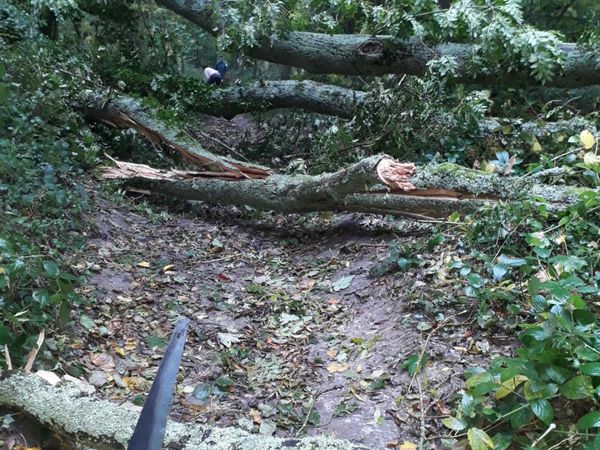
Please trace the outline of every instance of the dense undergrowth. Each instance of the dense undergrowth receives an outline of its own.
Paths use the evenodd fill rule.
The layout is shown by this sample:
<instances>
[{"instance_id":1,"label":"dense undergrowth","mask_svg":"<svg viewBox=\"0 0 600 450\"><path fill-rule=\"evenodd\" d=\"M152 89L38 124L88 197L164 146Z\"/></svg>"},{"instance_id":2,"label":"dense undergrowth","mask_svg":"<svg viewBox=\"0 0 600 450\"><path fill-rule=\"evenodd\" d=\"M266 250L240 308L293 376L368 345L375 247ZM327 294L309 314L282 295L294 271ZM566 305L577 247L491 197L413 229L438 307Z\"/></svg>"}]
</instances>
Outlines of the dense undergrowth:
<instances>
[{"instance_id":1,"label":"dense undergrowth","mask_svg":"<svg viewBox=\"0 0 600 450\"><path fill-rule=\"evenodd\" d=\"M80 300L74 289L80 277L69 268L76 262L77 251L83 243L82 231L87 227L80 218L91 206L86 190L81 184L83 171L95 165L97 150L94 137L73 107L80 90L78 79L67 72L74 61L47 42L29 40L4 47L0 50L2 86L0 104L0 257L0 346L7 345L15 366L21 366L21 358L32 346L38 332L69 319L72 305ZM4 351L0 363L4 362Z\"/></svg>"},{"instance_id":2,"label":"dense undergrowth","mask_svg":"<svg viewBox=\"0 0 600 450\"><path fill-rule=\"evenodd\" d=\"M540 198L511 205L497 205L458 222L465 239L463 251L447 264L449 273L453 275L456 291L466 304L475 309L477 323L482 328L517 335L520 343L512 355L493 358L489 367L472 367L467 370L464 388L458 396L454 414L441 422L451 431L442 440L444 448L461 448L468 443L472 449L545 448L568 448L597 449L600 445L600 345L599 293L600 196L596 190L583 193L578 203L564 212L550 212ZM417 254L426 249L398 246L373 274L380 275L391 270L410 271L421 264ZM411 355L402 366L417 374L426 362L424 355ZM426 245L431 252L443 241L442 234L437 234ZM587 169L600 174L600 164L594 163Z\"/></svg>"}]
</instances>

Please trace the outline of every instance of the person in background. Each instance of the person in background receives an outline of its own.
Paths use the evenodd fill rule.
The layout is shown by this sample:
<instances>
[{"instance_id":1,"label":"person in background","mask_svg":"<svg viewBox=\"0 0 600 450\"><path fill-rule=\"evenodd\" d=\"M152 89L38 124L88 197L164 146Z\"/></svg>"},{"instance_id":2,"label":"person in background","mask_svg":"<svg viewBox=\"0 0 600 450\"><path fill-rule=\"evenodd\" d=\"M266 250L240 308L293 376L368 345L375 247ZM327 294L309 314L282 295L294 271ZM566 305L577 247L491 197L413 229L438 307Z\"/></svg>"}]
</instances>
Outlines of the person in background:
<instances>
[{"instance_id":1,"label":"person in background","mask_svg":"<svg viewBox=\"0 0 600 450\"><path fill-rule=\"evenodd\" d=\"M215 68L209 67L204 68L204 76L206 81L209 85L213 84L220 85L223 81L226 73L228 69L227 63L223 61L218 61Z\"/></svg>"}]
</instances>

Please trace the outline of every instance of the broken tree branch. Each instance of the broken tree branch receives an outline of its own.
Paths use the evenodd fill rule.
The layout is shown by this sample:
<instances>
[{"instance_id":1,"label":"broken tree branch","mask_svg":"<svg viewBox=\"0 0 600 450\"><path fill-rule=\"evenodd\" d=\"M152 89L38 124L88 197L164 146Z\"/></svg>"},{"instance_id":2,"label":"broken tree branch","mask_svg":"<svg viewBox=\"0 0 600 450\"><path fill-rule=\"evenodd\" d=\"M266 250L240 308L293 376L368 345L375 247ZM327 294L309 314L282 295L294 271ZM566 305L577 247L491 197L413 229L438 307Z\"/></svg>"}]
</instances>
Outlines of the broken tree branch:
<instances>
[{"instance_id":1,"label":"broken tree branch","mask_svg":"<svg viewBox=\"0 0 600 450\"><path fill-rule=\"evenodd\" d=\"M416 168L412 163L398 163L388 156L380 155L364 159L338 172L312 176L273 175L265 179L255 180L241 180L221 179L198 172L162 171L147 166L118 162L115 167L105 168L104 177L124 180L129 188L190 200L202 201L215 204L245 205L261 210L270 210L283 213L302 213L314 211L344 211L368 213L376 213L425 218L446 217L455 211L471 211L491 202L520 200L532 195L547 200L550 208L561 209L575 202L584 189L565 186L554 186L537 183L534 178L503 177L446 163Z\"/></svg>"},{"instance_id":2,"label":"broken tree branch","mask_svg":"<svg viewBox=\"0 0 600 450\"><path fill-rule=\"evenodd\" d=\"M57 385L52 385L37 375L6 374L0 381L0 405L17 409L32 417L58 434L81 445L100 450L125 450L133 432L139 413L107 401L91 397L83 382L61 382ZM254 434L235 428L220 428L190 423L181 423L170 421L167 426L163 448L194 450L250 450L261 449L282 450L286 449L345 450L354 448L351 442L324 437L307 437L299 439L287 439Z\"/></svg>"},{"instance_id":3,"label":"broken tree branch","mask_svg":"<svg viewBox=\"0 0 600 450\"><path fill-rule=\"evenodd\" d=\"M532 85L540 85L540 81L534 79L526 73L493 72L485 75L471 76L468 70L468 62L474 53L474 46L469 44L448 43L429 46L418 38L405 40L383 35L333 35L305 32L289 32L283 37L274 36L268 39L264 39L254 47L247 49L247 54L252 57L280 64L302 68L309 72L352 75L381 75L390 73L423 76L427 71L428 63L440 57L451 57L457 64L455 80L465 83L475 83L512 84L522 82ZM560 87L576 87L600 84L600 66L596 52L572 43L564 43L561 48L565 62L563 71L557 74L545 85ZM175 0L155 0L161 5L184 17L212 35L216 35L220 29L217 8L224 7L217 2L206 0L183 1Z\"/></svg>"},{"instance_id":4,"label":"broken tree branch","mask_svg":"<svg viewBox=\"0 0 600 450\"><path fill-rule=\"evenodd\" d=\"M117 97L106 100L99 96L91 96L86 105L82 108L84 116L89 120L100 122L118 128L132 128L148 139L151 143L162 146L181 155L184 159L197 166L206 168L221 176L236 178L266 178L270 173L269 169L255 164L239 161L209 152L203 148L194 140L177 129L156 118L151 110L143 107L140 102L129 97Z\"/></svg>"}]
</instances>

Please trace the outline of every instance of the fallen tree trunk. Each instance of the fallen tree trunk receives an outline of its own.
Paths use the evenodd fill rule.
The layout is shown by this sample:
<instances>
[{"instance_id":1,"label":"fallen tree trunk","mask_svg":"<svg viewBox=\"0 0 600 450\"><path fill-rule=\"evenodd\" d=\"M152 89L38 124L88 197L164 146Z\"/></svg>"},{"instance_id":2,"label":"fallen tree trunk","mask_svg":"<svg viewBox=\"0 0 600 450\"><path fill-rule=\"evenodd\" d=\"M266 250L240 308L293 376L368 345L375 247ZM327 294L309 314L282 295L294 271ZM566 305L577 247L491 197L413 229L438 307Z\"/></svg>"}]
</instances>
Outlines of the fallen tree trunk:
<instances>
[{"instance_id":1,"label":"fallen tree trunk","mask_svg":"<svg viewBox=\"0 0 600 450\"><path fill-rule=\"evenodd\" d=\"M282 81L267 81L253 85L216 89L208 96L206 104L198 105L198 110L208 115L221 116L229 119L238 114L280 108L298 108L317 113L351 119L359 108L377 107L366 92L310 81L280 80ZM485 135L503 131L507 134L519 135L524 134L540 138L557 132L578 133L585 129L595 132L596 128L592 121L580 117L552 122L548 121L526 121L519 119L489 117L480 124L480 131ZM455 117L441 117L438 122L447 124L448 128L458 127Z\"/></svg>"},{"instance_id":2,"label":"fallen tree trunk","mask_svg":"<svg viewBox=\"0 0 600 450\"><path fill-rule=\"evenodd\" d=\"M35 375L13 374L0 380L0 405L16 409L27 414L68 440L87 447L102 450L125 450L140 414L104 400L100 400L89 395L79 383L65 382L55 386ZM163 448L194 450L254 450L258 449L273 450L295 449L302 450L345 450L354 448L351 442L324 437L308 437L300 439L286 439L254 434L235 428L220 428L188 423L181 423L170 421L167 426Z\"/></svg>"},{"instance_id":3,"label":"fallen tree trunk","mask_svg":"<svg viewBox=\"0 0 600 450\"><path fill-rule=\"evenodd\" d=\"M198 110L210 115L221 116L230 119L238 114L249 112L282 108L299 108L316 113L349 118L353 116L357 107L363 106L367 94L364 92L307 80L302 81L286 80L279 81L267 81L248 86L233 87L214 90L208 98L209 102L205 105L199 105Z\"/></svg>"},{"instance_id":4,"label":"fallen tree trunk","mask_svg":"<svg viewBox=\"0 0 600 450\"><path fill-rule=\"evenodd\" d=\"M458 82L471 83L513 84L525 82L531 85L539 85L540 81L534 79L526 73L497 72L473 77L469 74L468 62L474 53L474 45L467 44L449 43L429 46L418 38L403 40L391 36L347 35L331 35L319 33L299 32L291 32L282 37L272 37L247 50L248 56L280 64L302 68L310 72L351 75L381 75L391 73L423 76L427 71L428 62L441 57L449 57L456 61L457 67L455 78ZM565 60L564 70L545 84L560 87L576 87L600 84L600 67L595 53L576 44L568 43L562 45L561 49ZM210 34L216 35L220 28L216 11L220 3L204 0L187 1L173 0L157 0L157 3L171 10L194 23Z\"/></svg>"},{"instance_id":5,"label":"fallen tree trunk","mask_svg":"<svg viewBox=\"0 0 600 450\"><path fill-rule=\"evenodd\" d=\"M98 96L90 97L87 104L82 108L84 116L89 120L100 122L118 128L130 128L135 130L145 137L154 145L159 145L179 154L192 164L209 169L211 174L233 178L263 178L269 176L271 170L261 166L214 154L201 147L196 140L177 129L156 118L151 110L143 107L140 102L129 97L118 97L106 100Z\"/></svg>"},{"instance_id":6,"label":"fallen tree trunk","mask_svg":"<svg viewBox=\"0 0 600 450\"><path fill-rule=\"evenodd\" d=\"M446 217L455 211L464 212L471 211L491 202L520 200L532 196L543 198L551 209L560 209L574 203L585 189L541 184L536 178L503 177L447 163L427 166L417 169L413 164L396 162L390 156L380 155L364 159L338 172L313 176L303 175L297 176L275 175L259 180L239 180L235 181L206 176L199 172L162 171L142 165L118 162L115 167L105 168L104 177L124 180L130 189L143 192L163 194L168 196L217 204L245 205L261 210L269 210L284 213L302 213L314 211L343 211L386 214L422 218L435 218Z\"/></svg>"}]
</instances>

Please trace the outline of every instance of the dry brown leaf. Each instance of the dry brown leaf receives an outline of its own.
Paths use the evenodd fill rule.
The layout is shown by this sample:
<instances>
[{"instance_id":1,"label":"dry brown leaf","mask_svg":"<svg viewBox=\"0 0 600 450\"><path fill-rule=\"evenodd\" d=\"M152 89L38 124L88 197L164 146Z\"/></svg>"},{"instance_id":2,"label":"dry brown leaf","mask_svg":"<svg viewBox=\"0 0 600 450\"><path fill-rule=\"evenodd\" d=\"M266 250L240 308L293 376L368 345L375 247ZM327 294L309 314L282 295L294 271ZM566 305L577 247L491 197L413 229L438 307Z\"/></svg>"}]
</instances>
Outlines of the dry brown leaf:
<instances>
[{"instance_id":1,"label":"dry brown leaf","mask_svg":"<svg viewBox=\"0 0 600 450\"><path fill-rule=\"evenodd\" d=\"M262 417L259 411L255 409L250 409L249 414L250 417L255 424L261 424L262 422Z\"/></svg>"},{"instance_id":2,"label":"dry brown leaf","mask_svg":"<svg viewBox=\"0 0 600 450\"><path fill-rule=\"evenodd\" d=\"M173 264L168 264L170 265L165 265L162 269L163 272L166 273L173 270L172 269L176 266Z\"/></svg>"},{"instance_id":3,"label":"dry brown leaf","mask_svg":"<svg viewBox=\"0 0 600 450\"><path fill-rule=\"evenodd\" d=\"M104 371L112 371L115 366L114 358L110 355L105 353L98 353L90 355L90 359L93 364L99 368Z\"/></svg>"},{"instance_id":4,"label":"dry brown leaf","mask_svg":"<svg viewBox=\"0 0 600 450\"><path fill-rule=\"evenodd\" d=\"M331 373L343 372L349 369L349 364L347 363L341 363L335 362L330 364L327 367L328 372Z\"/></svg>"}]
</instances>

